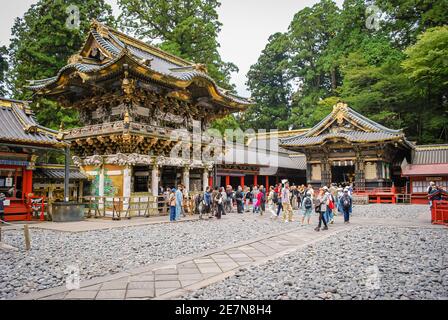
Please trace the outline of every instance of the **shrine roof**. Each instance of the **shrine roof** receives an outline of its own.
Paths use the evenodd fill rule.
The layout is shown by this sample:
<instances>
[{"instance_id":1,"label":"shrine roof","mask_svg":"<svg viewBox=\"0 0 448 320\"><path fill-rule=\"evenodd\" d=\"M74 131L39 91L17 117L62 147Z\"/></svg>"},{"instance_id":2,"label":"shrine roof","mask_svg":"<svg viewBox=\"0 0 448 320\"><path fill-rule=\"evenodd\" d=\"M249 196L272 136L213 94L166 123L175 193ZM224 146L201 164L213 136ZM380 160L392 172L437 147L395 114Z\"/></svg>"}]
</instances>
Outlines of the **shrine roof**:
<instances>
[{"instance_id":1,"label":"shrine roof","mask_svg":"<svg viewBox=\"0 0 448 320\"><path fill-rule=\"evenodd\" d=\"M437 164L408 164L402 168L402 176L437 176L448 175L448 163L439 163Z\"/></svg>"},{"instance_id":2,"label":"shrine roof","mask_svg":"<svg viewBox=\"0 0 448 320\"><path fill-rule=\"evenodd\" d=\"M33 175L36 178L44 179L59 180L64 180L65 176L65 169L63 165L56 165L46 164L44 165L37 165ZM70 169L69 180L87 180L88 176L83 173L76 167L71 166Z\"/></svg>"},{"instance_id":3,"label":"shrine roof","mask_svg":"<svg viewBox=\"0 0 448 320\"><path fill-rule=\"evenodd\" d=\"M252 104L250 100L239 96L219 87L216 83L207 73L205 66L191 62L166 52L156 47L94 21L91 30L83 47L78 53L69 59L69 63L60 70L56 76L46 79L30 81L29 89L36 91L43 90L59 83L64 73L68 70L87 74L94 73L104 70L118 62L124 56L130 58L137 65L139 70L145 70L156 80L163 80L185 88L195 80L204 80L208 85L208 89L225 100L243 106ZM104 59L100 61L95 61L87 56L88 50L92 50L92 43L95 48L97 47Z\"/></svg>"},{"instance_id":4,"label":"shrine roof","mask_svg":"<svg viewBox=\"0 0 448 320\"><path fill-rule=\"evenodd\" d=\"M434 144L436 145L417 145L413 151L412 156L412 164L438 164L443 163L448 164L448 144L438 144L440 145Z\"/></svg>"},{"instance_id":5,"label":"shrine roof","mask_svg":"<svg viewBox=\"0 0 448 320\"><path fill-rule=\"evenodd\" d=\"M360 114L343 103L339 103L333 107L333 111L311 129L297 135L280 139L279 144L284 147L304 147L322 144L328 140L345 140L352 143L385 142L390 141L400 141L412 148L411 143L407 141L402 131L388 128Z\"/></svg>"},{"instance_id":6,"label":"shrine roof","mask_svg":"<svg viewBox=\"0 0 448 320\"><path fill-rule=\"evenodd\" d=\"M58 131L43 127L37 123L27 101L12 100L0 97L0 142L21 144L26 145L32 145L61 146L66 144L58 138Z\"/></svg>"}]
</instances>

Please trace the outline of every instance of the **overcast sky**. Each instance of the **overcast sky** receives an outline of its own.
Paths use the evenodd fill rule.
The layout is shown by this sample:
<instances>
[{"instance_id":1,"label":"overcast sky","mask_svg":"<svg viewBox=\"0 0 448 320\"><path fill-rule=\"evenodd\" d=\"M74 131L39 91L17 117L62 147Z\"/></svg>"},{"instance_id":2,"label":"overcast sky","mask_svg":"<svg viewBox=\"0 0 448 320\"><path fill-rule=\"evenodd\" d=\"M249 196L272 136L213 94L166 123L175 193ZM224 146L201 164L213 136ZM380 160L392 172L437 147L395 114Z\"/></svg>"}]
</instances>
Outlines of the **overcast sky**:
<instances>
[{"instance_id":1,"label":"overcast sky","mask_svg":"<svg viewBox=\"0 0 448 320\"><path fill-rule=\"evenodd\" d=\"M222 5L219 9L219 18L223 25L218 41L220 45L220 53L224 61L229 61L235 63L240 71L232 75L232 81L237 87L238 93L243 96L250 96L245 84L247 73L251 65L255 63L267 43L268 37L273 33L286 31L295 13L307 6L311 6L319 0L221 0ZM21 17L32 4L38 0L1 0L2 6L0 13L0 45L9 45L10 31L16 17ZM118 15L119 11L116 5L116 0L106 0L114 8L114 14ZM336 0L339 6L344 0Z\"/></svg>"}]
</instances>

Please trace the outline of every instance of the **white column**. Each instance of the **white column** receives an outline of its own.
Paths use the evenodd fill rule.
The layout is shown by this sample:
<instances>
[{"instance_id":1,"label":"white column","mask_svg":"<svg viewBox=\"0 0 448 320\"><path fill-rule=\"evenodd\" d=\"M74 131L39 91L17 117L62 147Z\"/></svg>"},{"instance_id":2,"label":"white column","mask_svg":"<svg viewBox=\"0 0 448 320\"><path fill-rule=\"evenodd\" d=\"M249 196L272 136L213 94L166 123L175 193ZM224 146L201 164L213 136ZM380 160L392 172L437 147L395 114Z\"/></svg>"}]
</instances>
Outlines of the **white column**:
<instances>
[{"instance_id":1,"label":"white column","mask_svg":"<svg viewBox=\"0 0 448 320\"><path fill-rule=\"evenodd\" d=\"M100 174L99 181L99 196L102 197L104 196L104 184L105 180L104 171L104 167L102 167L99 173Z\"/></svg>"},{"instance_id":2,"label":"white column","mask_svg":"<svg viewBox=\"0 0 448 320\"><path fill-rule=\"evenodd\" d=\"M201 191L205 191L208 186L209 178L209 173L207 168L204 168L203 177L203 190Z\"/></svg>"},{"instance_id":3,"label":"white column","mask_svg":"<svg viewBox=\"0 0 448 320\"><path fill-rule=\"evenodd\" d=\"M101 167L101 169L99 173L100 174L99 179L99 196L102 197L104 196L104 184L105 180L104 171L104 167ZM100 199L99 202L99 208L102 209L103 207L103 199Z\"/></svg>"},{"instance_id":4,"label":"white column","mask_svg":"<svg viewBox=\"0 0 448 320\"><path fill-rule=\"evenodd\" d=\"M158 194L159 176L159 169L157 165L154 165L152 169L151 180L151 189L152 195L157 196Z\"/></svg>"},{"instance_id":5,"label":"white column","mask_svg":"<svg viewBox=\"0 0 448 320\"><path fill-rule=\"evenodd\" d=\"M183 184L185 187L185 189L188 193L190 190L190 182L189 167L184 167L183 170Z\"/></svg>"},{"instance_id":6,"label":"white column","mask_svg":"<svg viewBox=\"0 0 448 320\"><path fill-rule=\"evenodd\" d=\"M125 168L123 171L123 197L125 197L123 202L124 208L126 210L129 202L129 198L125 198L131 196L131 176L132 168L130 168L127 164Z\"/></svg>"}]
</instances>

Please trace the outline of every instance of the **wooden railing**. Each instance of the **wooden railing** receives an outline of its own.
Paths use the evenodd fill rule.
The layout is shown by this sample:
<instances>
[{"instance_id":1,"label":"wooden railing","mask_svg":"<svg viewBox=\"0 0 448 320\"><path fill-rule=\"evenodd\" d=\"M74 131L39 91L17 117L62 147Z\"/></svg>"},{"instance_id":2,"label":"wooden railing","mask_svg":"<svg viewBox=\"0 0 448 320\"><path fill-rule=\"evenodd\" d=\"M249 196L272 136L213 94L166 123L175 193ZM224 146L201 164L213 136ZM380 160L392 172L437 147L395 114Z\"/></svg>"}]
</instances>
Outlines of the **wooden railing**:
<instances>
[{"instance_id":1,"label":"wooden railing","mask_svg":"<svg viewBox=\"0 0 448 320\"><path fill-rule=\"evenodd\" d=\"M160 215L157 206L157 200L152 196L142 196L120 197L110 197L88 196L82 198L82 202L85 206L85 215L89 218L110 217L114 220L120 220L121 218L125 218L129 219L136 216L143 217L147 217Z\"/></svg>"},{"instance_id":2,"label":"wooden railing","mask_svg":"<svg viewBox=\"0 0 448 320\"><path fill-rule=\"evenodd\" d=\"M168 203L163 195L159 195L155 197L151 195L137 195L139 196L121 197L114 197L86 196L82 198L82 202L85 206L85 216L89 218L93 217L98 218L110 217L114 220L119 220L123 218L129 219L133 217L140 217L163 216L169 215L169 208ZM184 199L184 204L183 208L186 215L194 215L195 207L194 198L200 192L190 192L188 199Z\"/></svg>"}]
</instances>

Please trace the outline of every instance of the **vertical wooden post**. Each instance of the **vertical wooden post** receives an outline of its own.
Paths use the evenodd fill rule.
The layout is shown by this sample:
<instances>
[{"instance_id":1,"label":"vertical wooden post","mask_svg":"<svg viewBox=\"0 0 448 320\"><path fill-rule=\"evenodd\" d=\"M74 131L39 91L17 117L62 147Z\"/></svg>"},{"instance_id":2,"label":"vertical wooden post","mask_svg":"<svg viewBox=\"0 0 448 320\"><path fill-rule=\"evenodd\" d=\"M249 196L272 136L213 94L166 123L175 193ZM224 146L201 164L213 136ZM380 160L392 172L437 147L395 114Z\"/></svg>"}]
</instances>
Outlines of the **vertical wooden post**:
<instances>
[{"instance_id":1,"label":"vertical wooden post","mask_svg":"<svg viewBox=\"0 0 448 320\"><path fill-rule=\"evenodd\" d=\"M67 146L65 149L65 157L64 176L64 202L69 202L69 195L70 197L69 189L69 185L70 165L70 147Z\"/></svg>"},{"instance_id":2,"label":"vertical wooden post","mask_svg":"<svg viewBox=\"0 0 448 320\"><path fill-rule=\"evenodd\" d=\"M255 174L254 177L254 186L258 186L258 175Z\"/></svg>"},{"instance_id":3,"label":"vertical wooden post","mask_svg":"<svg viewBox=\"0 0 448 320\"><path fill-rule=\"evenodd\" d=\"M225 182L226 186L229 185L230 185L230 176L227 175L225 178Z\"/></svg>"},{"instance_id":4,"label":"vertical wooden post","mask_svg":"<svg viewBox=\"0 0 448 320\"><path fill-rule=\"evenodd\" d=\"M30 239L29 228L27 224L24 225L24 230L25 246L26 250L30 250Z\"/></svg>"},{"instance_id":5,"label":"vertical wooden post","mask_svg":"<svg viewBox=\"0 0 448 320\"><path fill-rule=\"evenodd\" d=\"M265 177L265 184L266 192L270 191L269 190L269 177L267 174Z\"/></svg>"},{"instance_id":6,"label":"vertical wooden post","mask_svg":"<svg viewBox=\"0 0 448 320\"><path fill-rule=\"evenodd\" d=\"M245 183L244 178L244 176L241 176L240 179L240 184L243 189Z\"/></svg>"}]
</instances>

